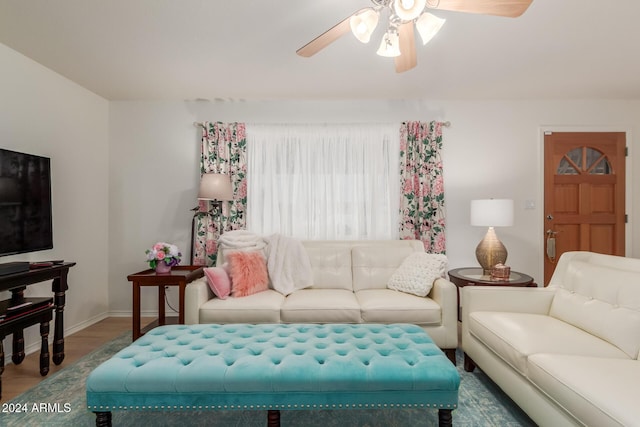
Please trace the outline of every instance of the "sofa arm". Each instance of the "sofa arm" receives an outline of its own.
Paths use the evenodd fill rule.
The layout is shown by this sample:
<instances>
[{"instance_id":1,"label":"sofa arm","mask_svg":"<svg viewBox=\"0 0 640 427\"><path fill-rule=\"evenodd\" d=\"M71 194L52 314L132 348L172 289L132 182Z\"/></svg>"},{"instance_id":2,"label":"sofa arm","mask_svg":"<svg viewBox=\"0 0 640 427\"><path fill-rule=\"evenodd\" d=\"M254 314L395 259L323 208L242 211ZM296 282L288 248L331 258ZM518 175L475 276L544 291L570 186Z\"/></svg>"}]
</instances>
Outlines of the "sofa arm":
<instances>
[{"instance_id":1,"label":"sofa arm","mask_svg":"<svg viewBox=\"0 0 640 427\"><path fill-rule=\"evenodd\" d=\"M429 297L440 305L443 310L443 317L445 316L444 312L452 311L453 320L457 322L457 290L455 285L451 282L442 278L434 280L433 286L428 296Z\"/></svg>"},{"instance_id":2,"label":"sofa arm","mask_svg":"<svg viewBox=\"0 0 640 427\"><path fill-rule=\"evenodd\" d=\"M511 312L539 314L548 314L555 294L557 290L550 288L501 287L495 286L466 286L461 289L462 323L473 311L488 311Z\"/></svg>"},{"instance_id":3,"label":"sofa arm","mask_svg":"<svg viewBox=\"0 0 640 427\"><path fill-rule=\"evenodd\" d=\"M199 308L206 302L215 297L209 286L206 277L202 277L188 284L185 289L185 324L199 324Z\"/></svg>"},{"instance_id":4,"label":"sofa arm","mask_svg":"<svg viewBox=\"0 0 640 427\"><path fill-rule=\"evenodd\" d=\"M439 278L434 281L433 286L428 296L432 300L440 305L442 318L440 332L442 335L439 339L439 345L445 349L455 349L458 345L458 317L457 288L453 283L443 278Z\"/></svg>"}]
</instances>

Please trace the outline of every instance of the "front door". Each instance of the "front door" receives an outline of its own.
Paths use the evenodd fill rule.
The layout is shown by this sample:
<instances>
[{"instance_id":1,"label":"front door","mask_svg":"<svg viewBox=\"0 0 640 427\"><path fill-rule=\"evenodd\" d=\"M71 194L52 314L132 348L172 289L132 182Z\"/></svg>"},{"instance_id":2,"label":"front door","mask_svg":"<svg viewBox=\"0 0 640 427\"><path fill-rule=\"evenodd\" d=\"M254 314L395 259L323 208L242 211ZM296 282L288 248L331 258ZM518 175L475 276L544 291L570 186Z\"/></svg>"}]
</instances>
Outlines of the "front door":
<instances>
[{"instance_id":1,"label":"front door","mask_svg":"<svg viewBox=\"0 0 640 427\"><path fill-rule=\"evenodd\" d=\"M624 256L625 218L625 132L546 132L544 140L544 221L545 243L544 284L548 284L555 268L555 263L563 252L577 250L582 250Z\"/></svg>"}]
</instances>

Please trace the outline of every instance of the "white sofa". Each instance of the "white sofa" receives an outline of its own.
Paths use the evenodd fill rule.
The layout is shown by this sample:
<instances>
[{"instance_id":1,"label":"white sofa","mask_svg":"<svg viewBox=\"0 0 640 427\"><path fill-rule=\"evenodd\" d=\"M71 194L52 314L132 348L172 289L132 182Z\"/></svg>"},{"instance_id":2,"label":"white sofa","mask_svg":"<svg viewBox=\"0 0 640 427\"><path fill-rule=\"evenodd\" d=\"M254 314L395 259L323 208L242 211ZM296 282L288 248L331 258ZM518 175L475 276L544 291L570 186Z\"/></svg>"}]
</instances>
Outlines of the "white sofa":
<instances>
[{"instance_id":1,"label":"white sofa","mask_svg":"<svg viewBox=\"0 0 640 427\"><path fill-rule=\"evenodd\" d=\"M567 252L559 260L548 288L526 288L464 287L462 293L462 347L465 353L465 369L471 371L477 365L497 384L540 426L586 425L591 426L625 426L640 425L640 362L638 358L640 347L640 260L585 252Z\"/></svg>"},{"instance_id":2,"label":"white sofa","mask_svg":"<svg viewBox=\"0 0 640 427\"><path fill-rule=\"evenodd\" d=\"M377 241L364 240L360 241L302 241L303 245L310 259L314 285L306 289L298 290L287 296L271 289L247 297L221 299L215 298L204 277L187 285L185 293L185 324L210 323L409 323L421 326L455 364L455 350L458 344L457 319L457 293L455 285L445 279L437 279L428 295L424 297L387 289L388 280L405 259L413 252L425 250L421 241L399 240Z\"/></svg>"}]
</instances>

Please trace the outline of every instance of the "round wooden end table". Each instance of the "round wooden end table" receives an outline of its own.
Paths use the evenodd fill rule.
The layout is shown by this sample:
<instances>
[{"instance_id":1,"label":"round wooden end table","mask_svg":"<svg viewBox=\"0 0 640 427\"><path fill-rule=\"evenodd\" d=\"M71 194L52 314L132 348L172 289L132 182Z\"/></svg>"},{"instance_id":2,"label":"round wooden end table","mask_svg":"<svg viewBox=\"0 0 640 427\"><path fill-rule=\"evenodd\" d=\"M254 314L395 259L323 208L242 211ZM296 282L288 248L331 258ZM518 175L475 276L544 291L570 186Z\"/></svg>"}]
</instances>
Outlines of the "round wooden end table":
<instances>
[{"instance_id":1,"label":"round wooden end table","mask_svg":"<svg viewBox=\"0 0 640 427\"><path fill-rule=\"evenodd\" d=\"M449 280L457 286L458 296L458 320L460 320L460 288L467 286L499 286L522 287L538 287L531 276L511 270L510 275L508 279L493 279L488 275L483 274L483 269L480 267L464 267L451 270L448 272Z\"/></svg>"}]
</instances>

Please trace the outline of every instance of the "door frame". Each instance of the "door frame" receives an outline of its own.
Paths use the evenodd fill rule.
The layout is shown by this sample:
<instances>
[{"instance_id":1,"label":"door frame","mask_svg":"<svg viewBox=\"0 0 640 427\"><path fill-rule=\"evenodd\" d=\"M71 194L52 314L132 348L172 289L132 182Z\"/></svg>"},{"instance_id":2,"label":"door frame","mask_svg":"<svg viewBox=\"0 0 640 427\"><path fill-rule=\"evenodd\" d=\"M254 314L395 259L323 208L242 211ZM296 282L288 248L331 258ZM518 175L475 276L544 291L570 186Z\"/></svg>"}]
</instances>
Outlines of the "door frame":
<instances>
[{"instance_id":1,"label":"door frame","mask_svg":"<svg viewBox=\"0 0 640 427\"><path fill-rule=\"evenodd\" d=\"M627 222L625 228L625 256L630 256L632 249L632 193L632 164L631 160L632 134L631 127L623 126L540 126L538 138L539 150L539 187L538 198L539 202L537 210L539 214L536 223L536 227L539 237L538 241L540 250L538 264L538 277L544 278L544 256L545 240L544 229L545 225L544 220L544 140L545 132L623 132L625 135L626 146L629 151L625 159L625 212L627 215ZM545 285L540 282L539 286Z\"/></svg>"}]
</instances>

